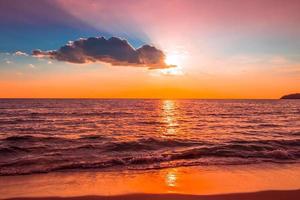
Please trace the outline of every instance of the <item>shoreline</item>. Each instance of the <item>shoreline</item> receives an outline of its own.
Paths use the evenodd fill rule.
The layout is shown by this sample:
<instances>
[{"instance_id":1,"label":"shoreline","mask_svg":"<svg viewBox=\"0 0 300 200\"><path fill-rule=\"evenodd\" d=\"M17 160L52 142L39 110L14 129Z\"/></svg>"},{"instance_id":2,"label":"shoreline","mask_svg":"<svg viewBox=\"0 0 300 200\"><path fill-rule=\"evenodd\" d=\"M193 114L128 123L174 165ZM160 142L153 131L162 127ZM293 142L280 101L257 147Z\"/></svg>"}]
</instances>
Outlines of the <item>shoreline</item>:
<instances>
[{"instance_id":1,"label":"shoreline","mask_svg":"<svg viewBox=\"0 0 300 200\"><path fill-rule=\"evenodd\" d=\"M197 195L175 194L131 194L111 196L89 196L67 197L41 197L11 198L5 200L151 200L155 199L174 200L298 200L300 196L300 189L298 190L276 191L264 191L248 193L236 193L230 194L208 195Z\"/></svg>"}]
</instances>

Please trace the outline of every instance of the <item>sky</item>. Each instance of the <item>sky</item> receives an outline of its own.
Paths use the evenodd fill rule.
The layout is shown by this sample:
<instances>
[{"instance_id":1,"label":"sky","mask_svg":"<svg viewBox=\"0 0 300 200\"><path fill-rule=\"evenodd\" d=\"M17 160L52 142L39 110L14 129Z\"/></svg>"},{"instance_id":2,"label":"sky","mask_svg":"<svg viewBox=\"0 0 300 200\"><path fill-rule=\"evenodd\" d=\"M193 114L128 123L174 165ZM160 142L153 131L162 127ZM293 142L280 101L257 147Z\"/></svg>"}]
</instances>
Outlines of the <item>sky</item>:
<instances>
[{"instance_id":1,"label":"sky","mask_svg":"<svg viewBox=\"0 0 300 200\"><path fill-rule=\"evenodd\" d=\"M300 92L300 0L254 0L250 1L238 0L106 0L0 0L0 97L9 98L19 97L24 98L278 98L285 94Z\"/></svg>"}]
</instances>

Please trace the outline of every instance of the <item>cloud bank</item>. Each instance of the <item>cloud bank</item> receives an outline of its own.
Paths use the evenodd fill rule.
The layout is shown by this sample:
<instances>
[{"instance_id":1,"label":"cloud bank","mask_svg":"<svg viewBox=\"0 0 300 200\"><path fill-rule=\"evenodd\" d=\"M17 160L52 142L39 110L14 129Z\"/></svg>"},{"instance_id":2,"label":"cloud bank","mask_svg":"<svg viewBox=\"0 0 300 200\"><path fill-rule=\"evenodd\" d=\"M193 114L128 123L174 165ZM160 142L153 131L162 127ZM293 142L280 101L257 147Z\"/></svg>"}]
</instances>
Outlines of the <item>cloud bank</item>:
<instances>
[{"instance_id":1,"label":"cloud bank","mask_svg":"<svg viewBox=\"0 0 300 200\"><path fill-rule=\"evenodd\" d=\"M59 50L47 51L35 50L32 52L33 56L42 57L47 57L54 60L63 61L80 64L98 62L105 62L115 66L126 66L147 67L150 69L162 69L166 68L175 67L174 65L167 65L165 62L165 56L163 52L153 46L148 45L144 45L137 49L133 48L127 41L127 40L114 37L107 39L103 37L91 37L72 41L58 49Z\"/></svg>"}]
</instances>

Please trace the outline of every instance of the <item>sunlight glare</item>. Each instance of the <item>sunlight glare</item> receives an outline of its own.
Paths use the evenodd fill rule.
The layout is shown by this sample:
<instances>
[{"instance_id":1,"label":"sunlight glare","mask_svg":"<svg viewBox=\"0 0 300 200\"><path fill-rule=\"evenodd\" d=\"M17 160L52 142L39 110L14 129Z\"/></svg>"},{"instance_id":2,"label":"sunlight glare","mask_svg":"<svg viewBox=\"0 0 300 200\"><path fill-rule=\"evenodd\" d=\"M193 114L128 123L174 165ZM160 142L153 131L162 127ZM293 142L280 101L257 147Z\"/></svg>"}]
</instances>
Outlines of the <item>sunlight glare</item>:
<instances>
[{"instance_id":1,"label":"sunlight glare","mask_svg":"<svg viewBox=\"0 0 300 200\"><path fill-rule=\"evenodd\" d=\"M172 52L167 52L165 60L165 63L168 65L173 65L175 66L165 69L161 69L160 72L161 74L166 75L181 75L185 74L183 72L182 65L183 67L183 62L186 58L186 54L184 52L174 51Z\"/></svg>"},{"instance_id":2,"label":"sunlight glare","mask_svg":"<svg viewBox=\"0 0 300 200\"><path fill-rule=\"evenodd\" d=\"M176 119L175 114L176 116L176 106L174 101L172 100L164 100L162 105L163 117L164 117L163 121L167 124L166 129L164 133L164 136L169 136L176 135L177 131L176 126L178 125Z\"/></svg>"},{"instance_id":3,"label":"sunlight glare","mask_svg":"<svg viewBox=\"0 0 300 200\"><path fill-rule=\"evenodd\" d=\"M178 178L177 175L177 170L175 169L170 169L167 173L165 177L165 181L167 186L170 187L176 187L177 185Z\"/></svg>"},{"instance_id":4,"label":"sunlight glare","mask_svg":"<svg viewBox=\"0 0 300 200\"><path fill-rule=\"evenodd\" d=\"M178 65L178 64L180 61L180 56L175 54L169 54L171 55L167 55L165 59L165 63L168 65Z\"/></svg>"}]
</instances>

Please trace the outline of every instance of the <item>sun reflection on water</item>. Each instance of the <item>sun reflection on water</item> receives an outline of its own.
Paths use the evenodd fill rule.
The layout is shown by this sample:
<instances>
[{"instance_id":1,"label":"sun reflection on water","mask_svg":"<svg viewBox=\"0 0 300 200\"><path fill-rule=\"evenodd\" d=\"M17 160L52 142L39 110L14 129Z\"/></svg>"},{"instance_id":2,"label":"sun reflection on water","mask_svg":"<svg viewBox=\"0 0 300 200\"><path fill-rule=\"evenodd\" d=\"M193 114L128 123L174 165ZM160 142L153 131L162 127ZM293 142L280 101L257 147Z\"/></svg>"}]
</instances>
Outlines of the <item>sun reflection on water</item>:
<instances>
[{"instance_id":1,"label":"sun reflection on water","mask_svg":"<svg viewBox=\"0 0 300 200\"><path fill-rule=\"evenodd\" d=\"M163 133L165 137L168 136L174 135L178 132L177 131L176 127L178 126L176 118L176 111L177 113L176 106L176 102L173 100L163 100L162 105L162 111L163 121L166 125L165 129Z\"/></svg>"},{"instance_id":2,"label":"sun reflection on water","mask_svg":"<svg viewBox=\"0 0 300 200\"><path fill-rule=\"evenodd\" d=\"M177 175L175 170L173 169L169 171L168 171L165 178L166 185L170 187L175 187L177 184Z\"/></svg>"}]
</instances>

